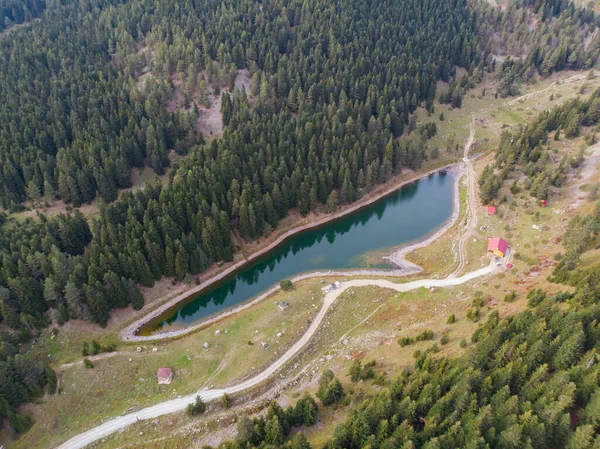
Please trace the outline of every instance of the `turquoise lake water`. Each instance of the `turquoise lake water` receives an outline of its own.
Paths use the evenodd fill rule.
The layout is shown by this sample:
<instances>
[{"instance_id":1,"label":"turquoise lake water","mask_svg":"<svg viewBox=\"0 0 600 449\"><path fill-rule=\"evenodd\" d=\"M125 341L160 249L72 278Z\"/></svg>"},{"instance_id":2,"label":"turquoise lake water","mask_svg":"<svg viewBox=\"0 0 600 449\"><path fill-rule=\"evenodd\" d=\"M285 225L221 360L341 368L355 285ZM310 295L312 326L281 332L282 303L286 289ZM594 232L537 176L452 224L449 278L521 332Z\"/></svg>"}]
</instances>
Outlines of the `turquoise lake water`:
<instances>
[{"instance_id":1,"label":"turquoise lake water","mask_svg":"<svg viewBox=\"0 0 600 449\"><path fill-rule=\"evenodd\" d=\"M195 324L206 317L238 304L258 295L284 279L291 278L301 273L318 270L364 268L364 254L375 250L394 247L422 238L439 228L451 215L453 208L454 176L450 173L435 175L421 179L370 205L351 214L315 229L305 231L288 239L278 247L225 278L217 284L194 294L140 329L140 334L149 334L158 330L164 331L173 326L178 328Z\"/></svg>"}]
</instances>

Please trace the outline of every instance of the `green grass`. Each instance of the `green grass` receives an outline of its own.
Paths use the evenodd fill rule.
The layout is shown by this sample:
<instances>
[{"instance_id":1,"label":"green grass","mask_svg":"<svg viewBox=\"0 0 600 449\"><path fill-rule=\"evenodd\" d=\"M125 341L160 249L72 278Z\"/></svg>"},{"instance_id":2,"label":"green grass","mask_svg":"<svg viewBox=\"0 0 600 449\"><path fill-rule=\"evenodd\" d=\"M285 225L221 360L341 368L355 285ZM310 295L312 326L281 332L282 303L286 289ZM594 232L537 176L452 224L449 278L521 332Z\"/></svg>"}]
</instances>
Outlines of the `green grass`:
<instances>
[{"instance_id":1,"label":"green grass","mask_svg":"<svg viewBox=\"0 0 600 449\"><path fill-rule=\"evenodd\" d=\"M33 408L33 416L36 422L31 430L14 443L13 448L35 449L54 445L66 437L98 424L103 420L129 411L193 392L204 386L221 386L231 381L260 371L303 334L310 321L322 305L321 283L317 279L298 283L293 291L280 293L263 301L241 314L228 318L201 331L180 339L139 345L143 350L139 355L136 351L137 344L120 344L118 355L94 362L94 369L87 370L80 364L64 369L60 376L61 395L44 398L40 405ZM34 350L63 355L60 362L81 360L80 351L83 334L76 338L64 332L63 338L71 343L67 346L61 346L61 333L53 340L42 338ZM171 367L174 371L173 383L167 386L158 386L155 379L156 371L161 366ZM282 312L276 307L280 300L286 300L291 306ZM270 345L266 350L260 349L263 341ZM204 341L211 345L207 350L203 346ZM220 336L215 335L215 330L221 330ZM100 340L104 343L113 337ZM151 352L154 346L158 352Z\"/></svg>"}]
</instances>

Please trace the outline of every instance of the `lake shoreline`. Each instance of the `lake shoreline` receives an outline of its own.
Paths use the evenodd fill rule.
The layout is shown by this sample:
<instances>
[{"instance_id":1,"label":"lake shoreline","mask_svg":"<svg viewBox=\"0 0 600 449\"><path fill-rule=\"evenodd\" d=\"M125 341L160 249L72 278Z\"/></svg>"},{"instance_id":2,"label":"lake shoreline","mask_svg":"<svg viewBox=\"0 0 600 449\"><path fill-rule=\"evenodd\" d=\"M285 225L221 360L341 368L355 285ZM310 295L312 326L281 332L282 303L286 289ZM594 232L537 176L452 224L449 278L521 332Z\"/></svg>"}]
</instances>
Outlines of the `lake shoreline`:
<instances>
[{"instance_id":1,"label":"lake shoreline","mask_svg":"<svg viewBox=\"0 0 600 449\"><path fill-rule=\"evenodd\" d=\"M208 288L230 275L243 268L249 263L280 246L288 239L302 232L320 227L358 211L392 194L400 189L421 179L443 171L451 171L455 172L453 203L453 211L450 217L442 226L429 236L411 243L403 245L388 258L397 268L389 270L365 269L326 271L319 271L300 274L292 278L292 282L319 276L339 276L370 275L395 277L412 275L422 271L421 267L406 260L404 256L413 250L426 245L436 239L455 223L458 216L459 203L458 198L458 182L462 173L460 163L452 163L418 175L394 185L375 196L337 213L323 217L323 219L294 228L282 234L270 244L210 278L201 284L185 291L151 311L144 316L130 324L121 331L120 338L124 341L136 342L145 341L153 341L179 337L194 332L248 308L279 290L279 285L274 286L253 299L241 302L237 305L211 316L194 325L172 331L160 332L150 335L136 335L141 328L198 292Z\"/></svg>"},{"instance_id":2,"label":"lake shoreline","mask_svg":"<svg viewBox=\"0 0 600 449\"><path fill-rule=\"evenodd\" d=\"M418 267L419 271L423 271L420 266L409 261L405 258L408 254L418 249L428 246L437 240L451 228L456 222L460 214L460 202L459 185L460 179L464 171L461 166L451 168L456 171L453 188L453 209L451 215L441 227L425 236L415 241L404 244L394 250L389 256L382 257L397 267L405 267L409 266Z\"/></svg>"}]
</instances>

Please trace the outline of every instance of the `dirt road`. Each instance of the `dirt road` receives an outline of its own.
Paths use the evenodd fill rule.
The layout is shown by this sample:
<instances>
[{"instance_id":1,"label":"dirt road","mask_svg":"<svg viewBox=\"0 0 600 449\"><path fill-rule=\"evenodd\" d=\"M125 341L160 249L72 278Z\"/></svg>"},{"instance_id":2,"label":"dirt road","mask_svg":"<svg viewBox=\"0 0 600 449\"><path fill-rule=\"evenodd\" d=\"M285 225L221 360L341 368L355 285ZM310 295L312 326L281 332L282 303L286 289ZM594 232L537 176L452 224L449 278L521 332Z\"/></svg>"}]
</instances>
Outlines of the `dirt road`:
<instances>
[{"instance_id":1,"label":"dirt road","mask_svg":"<svg viewBox=\"0 0 600 449\"><path fill-rule=\"evenodd\" d=\"M568 78L562 80L560 79L554 82L547 87L521 96L513 99L505 103L503 106L511 106L523 101L533 98L551 89L553 89L561 85L567 84L582 80L588 77L588 72L574 75Z\"/></svg>"},{"instance_id":2,"label":"dirt road","mask_svg":"<svg viewBox=\"0 0 600 449\"><path fill-rule=\"evenodd\" d=\"M474 235L478 235L477 228L478 219L476 210L477 206L477 197L476 174L472 162L469 157L470 152L475 141L475 118L473 115L470 127L470 134L465 146L463 158L465 166L466 180L468 192L467 197L467 205L465 230L458 242L458 266L449 277L453 278L457 276L467 263L466 250L466 245L470 237Z\"/></svg>"},{"instance_id":3,"label":"dirt road","mask_svg":"<svg viewBox=\"0 0 600 449\"><path fill-rule=\"evenodd\" d=\"M112 419L98 426L80 434L60 445L57 449L80 449L97 440L138 421L155 418L167 414L182 411L199 395L206 402L221 398L225 393L231 394L240 392L256 386L267 380L298 353L308 343L319 327L331 306L346 289L354 287L373 286L392 289L401 293L420 288L456 286L494 272L494 268L490 266L474 271L458 278L434 279L423 279L402 284L398 284L385 280L358 279L345 282L341 288L330 291L324 298L323 306L303 336L281 357L262 372L251 378L240 383L224 389L203 390L193 394L161 403L129 414Z\"/></svg>"}]
</instances>

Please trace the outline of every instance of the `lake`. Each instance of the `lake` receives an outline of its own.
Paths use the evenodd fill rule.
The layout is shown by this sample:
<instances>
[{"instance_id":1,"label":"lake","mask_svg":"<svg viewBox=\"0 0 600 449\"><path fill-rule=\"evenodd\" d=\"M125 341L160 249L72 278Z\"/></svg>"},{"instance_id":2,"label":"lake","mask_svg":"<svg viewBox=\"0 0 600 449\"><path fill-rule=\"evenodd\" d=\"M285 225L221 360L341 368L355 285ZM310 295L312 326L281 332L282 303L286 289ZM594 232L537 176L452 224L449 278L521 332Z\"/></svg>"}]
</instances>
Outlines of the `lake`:
<instances>
[{"instance_id":1,"label":"lake","mask_svg":"<svg viewBox=\"0 0 600 449\"><path fill-rule=\"evenodd\" d=\"M451 172L427 177L406 186L374 203L348 215L317 228L305 231L290 238L268 253L246 265L214 285L194 294L160 316L150 321L140 329L139 335L148 335L159 330L174 329L196 324L206 317L250 299L283 280L305 272L323 270L365 268L364 257L366 253L382 249L395 247L424 237L439 228L451 216L453 209L454 176Z\"/></svg>"}]
</instances>

